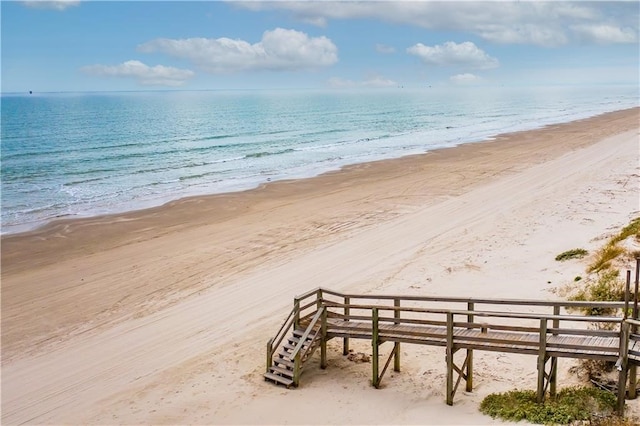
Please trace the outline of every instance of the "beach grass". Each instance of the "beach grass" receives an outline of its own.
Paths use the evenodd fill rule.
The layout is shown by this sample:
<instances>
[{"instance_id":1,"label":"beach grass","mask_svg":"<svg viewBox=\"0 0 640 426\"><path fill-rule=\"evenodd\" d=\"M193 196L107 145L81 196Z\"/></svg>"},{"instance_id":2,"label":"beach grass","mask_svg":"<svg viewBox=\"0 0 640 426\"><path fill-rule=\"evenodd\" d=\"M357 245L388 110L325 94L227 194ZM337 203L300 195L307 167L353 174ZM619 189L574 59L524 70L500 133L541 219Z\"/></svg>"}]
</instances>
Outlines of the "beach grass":
<instances>
[{"instance_id":1,"label":"beach grass","mask_svg":"<svg viewBox=\"0 0 640 426\"><path fill-rule=\"evenodd\" d=\"M614 260L625 252L624 248L620 247L617 243L610 243L597 251L595 259L589 267L587 271L590 272L597 272L611 268L613 259Z\"/></svg>"},{"instance_id":2,"label":"beach grass","mask_svg":"<svg viewBox=\"0 0 640 426\"><path fill-rule=\"evenodd\" d=\"M596 252L594 259L587 269L587 272L597 272L611 268L614 260L618 259L621 255L627 255L630 257L637 257L639 253L629 251L619 244L632 237L636 242L640 242L640 216L634 219L618 233L610 238L606 245Z\"/></svg>"}]
</instances>

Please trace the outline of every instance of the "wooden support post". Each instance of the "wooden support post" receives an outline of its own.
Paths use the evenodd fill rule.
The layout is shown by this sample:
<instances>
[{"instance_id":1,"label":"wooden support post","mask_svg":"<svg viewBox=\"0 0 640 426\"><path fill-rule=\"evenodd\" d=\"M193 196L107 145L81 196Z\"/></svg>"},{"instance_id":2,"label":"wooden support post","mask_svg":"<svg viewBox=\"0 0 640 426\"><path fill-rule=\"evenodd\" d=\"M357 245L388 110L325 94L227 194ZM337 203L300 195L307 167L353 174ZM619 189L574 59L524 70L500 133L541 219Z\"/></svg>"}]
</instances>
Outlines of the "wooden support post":
<instances>
[{"instance_id":1,"label":"wooden support post","mask_svg":"<svg viewBox=\"0 0 640 426\"><path fill-rule=\"evenodd\" d=\"M400 342L395 342L394 349L394 372L400 372ZM396 308L394 311L394 318L398 320L393 323L397 325L400 324L400 309L399 311L400 305L400 299L395 297L394 302L394 307Z\"/></svg>"},{"instance_id":2,"label":"wooden support post","mask_svg":"<svg viewBox=\"0 0 640 426\"><path fill-rule=\"evenodd\" d=\"M321 328L321 366L320 364L321 369L326 369L327 365L327 309L325 308L322 313Z\"/></svg>"},{"instance_id":3,"label":"wooden support post","mask_svg":"<svg viewBox=\"0 0 640 426\"><path fill-rule=\"evenodd\" d=\"M556 318L554 318L552 327L555 329L551 334L555 336L559 334L557 330L560 326L560 320ZM554 306L553 313L554 316L559 316L560 314L560 306Z\"/></svg>"},{"instance_id":4,"label":"wooden support post","mask_svg":"<svg viewBox=\"0 0 640 426\"><path fill-rule=\"evenodd\" d=\"M348 316L349 318L350 312L350 298L345 296L344 299L344 313L345 317L344 321L349 321ZM343 338L343 355L348 355L349 351L349 339L350 338L347 337Z\"/></svg>"},{"instance_id":5,"label":"wooden support post","mask_svg":"<svg viewBox=\"0 0 640 426\"><path fill-rule=\"evenodd\" d=\"M299 329L300 327L300 300L296 298L295 300L294 298L294 319L293 323L294 329Z\"/></svg>"},{"instance_id":6,"label":"wooden support post","mask_svg":"<svg viewBox=\"0 0 640 426\"><path fill-rule=\"evenodd\" d=\"M627 376L628 348L629 338L630 324L626 322L621 322L620 341L620 356L618 362L616 363L616 367L619 371L618 382L617 408L617 412L620 416L624 415L624 411L626 388Z\"/></svg>"},{"instance_id":7,"label":"wooden support post","mask_svg":"<svg viewBox=\"0 0 640 426\"><path fill-rule=\"evenodd\" d=\"M453 361L454 352L453 325L453 313L448 311L447 316L447 327L446 350L446 362L447 366L446 387L446 404L451 406L453 403L454 384L453 381L454 362Z\"/></svg>"},{"instance_id":8,"label":"wooden support post","mask_svg":"<svg viewBox=\"0 0 640 426\"><path fill-rule=\"evenodd\" d=\"M272 363L273 347L273 338L272 338L268 341L267 346L266 367L266 372L268 373L273 362Z\"/></svg>"},{"instance_id":9,"label":"wooden support post","mask_svg":"<svg viewBox=\"0 0 640 426\"><path fill-rule=\"evenodd\" d=\"M293 383L294 387L298 387L301 373L301 351L298 351L294 359Z\"/></svg>"},{"instance_id":10,"label":"wooden support post","mask_svg":"<svg viewBox=\"0 0 640 426\"><path fill-rule=\"evenodd\" d=\"M317 291L317 310L318 310L322 307L323 303L323 294L322 289L319 288Z\"/></svg>"},{"instance_id":11,"label":"wooden support post","mask_svg":"<svg viewBox=\"0 0 640 426\"><path fill-rule=\"evenodd\" d=\"M379 339L378 308L373 308L372 311L372 385L378 389L379 365Z\"/></svg>"},{"instance_id":12,"label":"wooden support post","mask_svg":"<svg viewBox=\"0 0 640 426\"><path fill-rule=\"evenodd\" d=\"M629 378L628 395L628 399L633 400L637 398L637 366L633 363L629 368Z\"/></svg>"},{"instance_id":13,"label":"wooden support post","mask_svg":"<svg viewBox=\"0 0 640 426\"><path fill-rule=\"evenodd\" d=\"M624 314L621 316L626 320L629 316L629 298L631 295L631 271L627 269L627 279L624 296ZM636 371L630 371L635 370L632 365L629 371L625 367L624 375L625 373L624 381L622 384L626 394L627 388L627 373L629 376L629 390L634 387L634 392L635 394L636 383L635 385L636 378L632 376L636 376ZM629 347L629 331L630 333L629 327L627 327L626 340L624 352L625 352L625 357L628 357ZM622 408L624 411L624 400L622 403ZM622 330L621 328L620 338L622 339ZM633 314L631 316L633 319ZM622 371L619 373L622 374ZM617 396L620 398L620 395ZM622 357L622 351L621 354Z\"/></svg>"},{"instance_id":14,"label":"wooden support post","mask_svg":"<svg viewBox=\"0 0 640 426\"><path fill-rule=\"evenodd\" d=\"M549 384L550 394L551 398L555 399L557 392L557 369L558 357L551 357L550 375L549 380Z\"/></svg>"},{"instance_id":15,"label":"wooden support post","mask_svg":"<svg viewBox=\"0 0 640 426\"><path fill-rule=\"evenodd\" d=\"M473 389L473 349L466 349L466 363L467 361L466 373L465 371L467 377L466 382L466 386L465 390L470 393ZM471 312L475 311L475 304L472 302L468 302L467 310ZM468 323L474 323L474 314L469 314L467 318Z\"/></svg>"},{"instance_id":16,"label":"wooden support post","mask_svg":"<svg viewBox=\"0 0 640 426\"><path fill-rule=\"evenodd\" d=\"M539 352L537 365L538 365L537 395L537 402L541 404L544 400L545 393L546 371L546 344L547 324L547 320L543 318L540 320L539 339Z\"/></svg>"},{"instance_id":17,"label":"wooden support post","mask_svg":"<svg viewBox=\"0 0 640 426\"><path fill-rule=\"evenodd\" d=\"M638 296L640 277L640 256L636 260L635 282L633 298L633 303L632 318L638 320ZM634 364L632 364L629 369L629 381L628 398L632 400L637 399L637 366ZM630 333L635 335L637 332L637 327L635 324L631 326Z\"/></svg>"}]
</instances>

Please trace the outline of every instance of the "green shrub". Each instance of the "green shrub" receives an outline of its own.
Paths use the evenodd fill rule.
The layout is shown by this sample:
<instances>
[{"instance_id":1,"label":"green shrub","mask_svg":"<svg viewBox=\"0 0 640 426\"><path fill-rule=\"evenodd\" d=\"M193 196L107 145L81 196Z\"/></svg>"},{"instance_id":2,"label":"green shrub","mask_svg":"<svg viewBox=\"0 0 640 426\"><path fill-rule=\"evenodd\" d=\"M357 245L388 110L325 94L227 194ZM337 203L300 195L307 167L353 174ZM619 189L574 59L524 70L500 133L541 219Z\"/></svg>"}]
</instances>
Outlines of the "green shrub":
<instances>
[{"instance_id":1,"label":"green shrub","mask_svg":"<svg viewBox=\"0 0 640 426\"><path fill-rule=\"evenodd\" d=\"M557 255L555 258L556 261L564 261L574 259L579 259L585 257L588 253L588 251L584 249L579 248L575 249L568 250Z\"/></svg>"},{"instance_id":2,"label":"green shrub","mask_svg":"<svg viewBox=\"0 0 640 426\"><path fill-rule=\"evenodd\" d=\"M579 259L585 257L588 253L588 251L584 249L578 248L579 249L574 249L568 250L556 256L555 259L557 261L564 261L572 259Z\"/></svg>"},{"instance_id":3,"label":"green shrub","mask_svg":"<svg viewBox=\"0 0 640 426\"><path fill-rule=\"evenodd\" d=\"M616 397L611 393L591 387L572 387L561 390L554 399L547 399L541 404L536 403L536 392L531 390L516 390L503 393L489 395L481 402L480 411L494 418L517 422L523 420L538 424L570 424L571 422L587 420L603 414L610 415L614 412L616 405Z\"/></svg>"}]
</instances>

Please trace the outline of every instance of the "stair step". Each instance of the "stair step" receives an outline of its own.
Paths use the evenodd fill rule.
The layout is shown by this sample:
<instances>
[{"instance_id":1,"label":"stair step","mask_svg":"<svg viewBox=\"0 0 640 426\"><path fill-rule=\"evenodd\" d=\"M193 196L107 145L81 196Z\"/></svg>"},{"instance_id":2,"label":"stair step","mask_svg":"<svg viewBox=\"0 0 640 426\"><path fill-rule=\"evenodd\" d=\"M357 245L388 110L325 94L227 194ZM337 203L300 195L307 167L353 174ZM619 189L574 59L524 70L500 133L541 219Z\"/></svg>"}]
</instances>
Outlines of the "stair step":
<instances>
[{"instance_id":1,"label":"stair step","mask_svg":"<svg viewBox=\"0 0 640 426\"><path fill-rule=\"evenodd\" d=\"M276 366L271 366L270 368L270 372L276 374L281 375L284 377L291 378L292 380L293 376L293 370L288 370L290 369L283 368Z\"/></svg>"},{"instance_id":2,"label":"stair step","mask_svg":"<svg viewBox=\"0 0 640 426\"><path fill-rule=\"evenodd\" d=\"M275 357L273 360L273 362L277 364L282 365L288 368L293 368L295 363L292 361L288 359L280 357Z\"/></svg>"},{"instance_id":3,"label":"stair step","mask_svg":"<svg viewBox=\"0 0 640 426\"><path fill-rule=\"evenodd\" d=\"M300 343L301 342L294 343L296 344L289 343L289 345L294 347L294 348L300 345L302 345L304 349L305 348L309 346L314 342L312 341L307 341ZM285 345L287 345L286 342Z\"/></svg>"},{"instance_id":4,"label":"stair step","mask_svg":"<svg viewBox=\"0 0 640 426\"><path fill-rule=\"evenodd\" d=\"M288 343L284 343L286 344L283 344L282 348L287 350L291 352L293 352L293 350L299 345L295 345ZM313 343L308 341L302 344L302 348L305 349L309 347L309 346Z\"/></svg>"},{"instance_id":5,"label":"stair step","mask_svg":"<svg viewBox=\"0 0 640 426\"><path fill-rule=\"evenodd\" d=\"M292 334L296 337L299 338L301 338L304 334L305 331L299 330L294 330ZM308 339L313 339L316 335L318 332L318 330L314 330L309 334Z\"/></svg>"},{"instance_id":6,"label":"stair step","mask_svg":"<svg viewBox=\"0 0 640 426\"><path fill-rule=\"evenodd\" d=\"M290 344L296 344L300 342L300 339L301 338L292 336L293 337L289 337L288 340ZM309 344L308 343L313 341L315 337L310 335L310 337L309 335L305 341L305 344Z\"/></svg>"},{"instance_id":7,"label":"stair step","mask_svg":"<svg viewBox=\"0 0 640 426\"><path fill-rule=\"evenodd\" d=\"M292 345L287 343L282 346L283 348L292 352L293 352L294 349L296 349L297 345ZM306 346L308 345L303 345L303 350Z\"/></svg>"},{"instance_id":8,"label":"stair step","mask_svg":"<svg viewBox=\"0 0 640 426\"><path fill-rule=\"evenodd\" d=\"M291 353L283 349L285 348L281 348L277 354L279 357L292 362L294 361L292 357L291 359Z\"/></svg>"},{"instance_id":9,"label":"stair step","mask_svg":"<svg viewBox=\"0 0 640 426\"><path fill-rule=\"evenodd\" d=\"M276 383L282 384L286 386L288 388L294 384L293 380L285 377L279 376L279 375L268 372L263 375L264 376L266 380L270 380Z\"/></svg>"}]
</instances>

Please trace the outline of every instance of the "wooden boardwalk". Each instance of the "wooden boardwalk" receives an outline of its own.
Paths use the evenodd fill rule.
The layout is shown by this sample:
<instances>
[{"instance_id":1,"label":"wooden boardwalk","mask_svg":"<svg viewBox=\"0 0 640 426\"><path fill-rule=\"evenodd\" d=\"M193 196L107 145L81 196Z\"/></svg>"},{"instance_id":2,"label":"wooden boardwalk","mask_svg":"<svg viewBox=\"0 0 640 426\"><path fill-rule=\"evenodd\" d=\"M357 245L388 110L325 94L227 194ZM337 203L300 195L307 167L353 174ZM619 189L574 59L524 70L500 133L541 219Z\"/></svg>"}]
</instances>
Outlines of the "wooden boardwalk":
<instances>
[{"instance_id":1,"label":"wooden boardwalk","mask_svg":"<svg viewBox=\"0 0 640 426\"><path fill-rule=\"evenodd\" d=\"M623 411L625 397L636 398L636 368L640 363L640 342L637 291L631 302L583 302L454 298L385 295L363 295L343 294L324 289L315 289L294 299L294 307L274 338L268 341L265 379L287 386L298 386L304 363L320 347L321 369L327 366L326 341L336 338L343 338L343 355L349 353L349 339L363 339L372 341L372 385L378 387L392 360L394 371L400 371L400 344L416 344L445 347L446 353L447 382L446 403L451 405L459 384L464 380L467 392L473 389L473 352L477 350L537 355L538 383L538 400L542 402L547 392L556 395L557 358L599 359L616 363L619 372L618 389L618 410ZM632 317L616 316L592 316L576 314L577 309L586 307L611 312L633 312ZM392 343L394 347L381 370L380 364L379 346L386 342ZM626 394L627 380L630 388Z\"/></svg>"}]
</instances>

